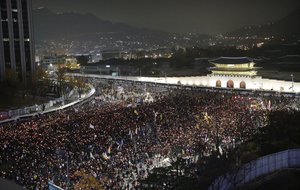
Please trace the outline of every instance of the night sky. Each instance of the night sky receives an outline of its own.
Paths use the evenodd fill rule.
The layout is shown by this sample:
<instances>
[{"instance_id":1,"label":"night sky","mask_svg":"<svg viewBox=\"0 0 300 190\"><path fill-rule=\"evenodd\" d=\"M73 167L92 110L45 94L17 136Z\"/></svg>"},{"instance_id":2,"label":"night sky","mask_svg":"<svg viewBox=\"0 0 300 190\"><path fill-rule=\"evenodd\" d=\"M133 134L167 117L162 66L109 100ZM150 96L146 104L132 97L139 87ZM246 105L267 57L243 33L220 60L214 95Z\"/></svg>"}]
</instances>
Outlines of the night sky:
<instances>
[{"instance_id":1,"label":"night sky","mask_svg":"<svg viewBox=\"0 0 300 190\"><path fill-rule=\"evenodd\" d=\"M33 4L34 8L40 7L44 7L56 12L68 12L91 13L102 19L120 22L135 26L143 27L181 33L190 32L215 34L228 31L249 25L258 24L263 24L278 20L297 8L300 4L300 0L33 0Z\"/></svg>"}]
</instances>

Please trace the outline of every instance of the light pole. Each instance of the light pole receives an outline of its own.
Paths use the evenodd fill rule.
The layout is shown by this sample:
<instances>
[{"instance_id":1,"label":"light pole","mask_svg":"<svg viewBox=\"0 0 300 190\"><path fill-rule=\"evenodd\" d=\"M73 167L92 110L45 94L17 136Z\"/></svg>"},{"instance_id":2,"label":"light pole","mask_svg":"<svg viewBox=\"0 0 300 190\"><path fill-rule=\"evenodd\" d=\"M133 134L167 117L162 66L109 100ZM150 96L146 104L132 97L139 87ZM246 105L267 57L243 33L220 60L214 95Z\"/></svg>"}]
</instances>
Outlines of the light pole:
<instances>
[{"instance_id":1,"label":"light pole","mask_svg":"<svg viewBox=\"0 0 300 190\"><path fill-rule=\"evenodd\" d=\"M142 76L141 69L140 67L139 70L140 78Z\"/></svg>"},{"instance_id":2,"label":"light pole","mask_svg":"<svg viewBox=\"0 0 300 190\"><path fill-rule=\"evenodd\" d=\"M165 82L166 84L167 82L167 76L166 72L164 72Z\"/></svg>"},{"instance_id":3,"label":"light pole","mask_svg":"<svg viewBox=\"0 0 300 190\"><path fill-rule=\"evenodd\" d=\"M294 91L293 87L294 89L294 78L293 74L291 74L292 82L292 86L291 87L292 91Z\"/></svg>"}]
</instances>

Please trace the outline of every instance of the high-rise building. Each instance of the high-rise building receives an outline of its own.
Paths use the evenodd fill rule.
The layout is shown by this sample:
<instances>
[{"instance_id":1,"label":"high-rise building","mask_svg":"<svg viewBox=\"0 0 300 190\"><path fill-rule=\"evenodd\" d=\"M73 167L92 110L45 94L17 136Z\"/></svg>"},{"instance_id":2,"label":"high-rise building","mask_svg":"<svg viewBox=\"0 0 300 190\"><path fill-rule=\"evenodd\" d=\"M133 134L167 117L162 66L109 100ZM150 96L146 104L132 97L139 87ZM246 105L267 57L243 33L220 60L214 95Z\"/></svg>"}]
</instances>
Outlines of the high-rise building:
<instances>
[{"instance_id":1,"label":"high-rise building","mask_svg":"<svg viewBox=\"0 0 300 190\"><path fill-rule=\"evenodd\" d=\"M34 42L33 34L32 11L32 0L0 0L0 9L1 7L0 16L1 19L0 30L0 80L3 80L7 71L12 70L17 72L20 81L24 81L31 76L31 74L35 69Z\"/></svg>"}]
</instances>

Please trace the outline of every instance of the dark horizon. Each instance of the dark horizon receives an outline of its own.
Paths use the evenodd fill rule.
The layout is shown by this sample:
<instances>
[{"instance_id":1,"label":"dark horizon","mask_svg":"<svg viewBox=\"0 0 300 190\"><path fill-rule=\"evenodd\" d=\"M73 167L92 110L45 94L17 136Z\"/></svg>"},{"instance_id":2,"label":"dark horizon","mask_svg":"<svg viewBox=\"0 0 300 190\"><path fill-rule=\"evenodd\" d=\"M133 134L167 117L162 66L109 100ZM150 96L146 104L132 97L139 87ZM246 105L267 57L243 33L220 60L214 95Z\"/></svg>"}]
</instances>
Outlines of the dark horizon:
<instances>
[{"instance_id":1,"label":"dark horizon","mask_svg":"<svg viewBox=\"0 0 300 190\"><path fill-rule=\"evenodd\" d=\"M54 12L64 12L87 13L93 14L99 18L105 20L127 24L133 26L159 30L178 33L189 33L187 32L206 34L218 34L234 30L245 26L254 25L263 25L271 22L275 22L280 19L286 16L300 6L300 1L296 0L288 0L284 1L278 0L255 0L251 1L241 0L225 0L221 1L213 0L201 0L197 1L193 0L182 1L178 0L153 1L145 0L112 0L108 1L104 0L33 0L33 8L43 7L47 8Z\"/></svg>"}]
</instances>

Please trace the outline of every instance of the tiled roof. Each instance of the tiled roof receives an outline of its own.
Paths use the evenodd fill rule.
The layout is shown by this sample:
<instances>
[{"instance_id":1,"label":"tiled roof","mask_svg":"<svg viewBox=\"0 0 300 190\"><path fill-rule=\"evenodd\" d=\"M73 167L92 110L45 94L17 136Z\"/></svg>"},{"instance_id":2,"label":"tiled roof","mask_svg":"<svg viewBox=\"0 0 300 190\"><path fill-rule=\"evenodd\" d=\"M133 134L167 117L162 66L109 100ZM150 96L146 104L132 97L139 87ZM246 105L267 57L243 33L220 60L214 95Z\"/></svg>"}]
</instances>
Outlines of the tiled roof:
<instances>
[{"instance_id":1,"label":"tiled roof","mask_svg":"<svg viewBox=\"0 0 300 190\"><path fill-rule=\"evenodd\" d=\"M248 57L222 57L215 59L208 61L212 63L228 64L242 64L246 63L253 62L253 59L252 59Z\"/></svg>"}]
</instances>

